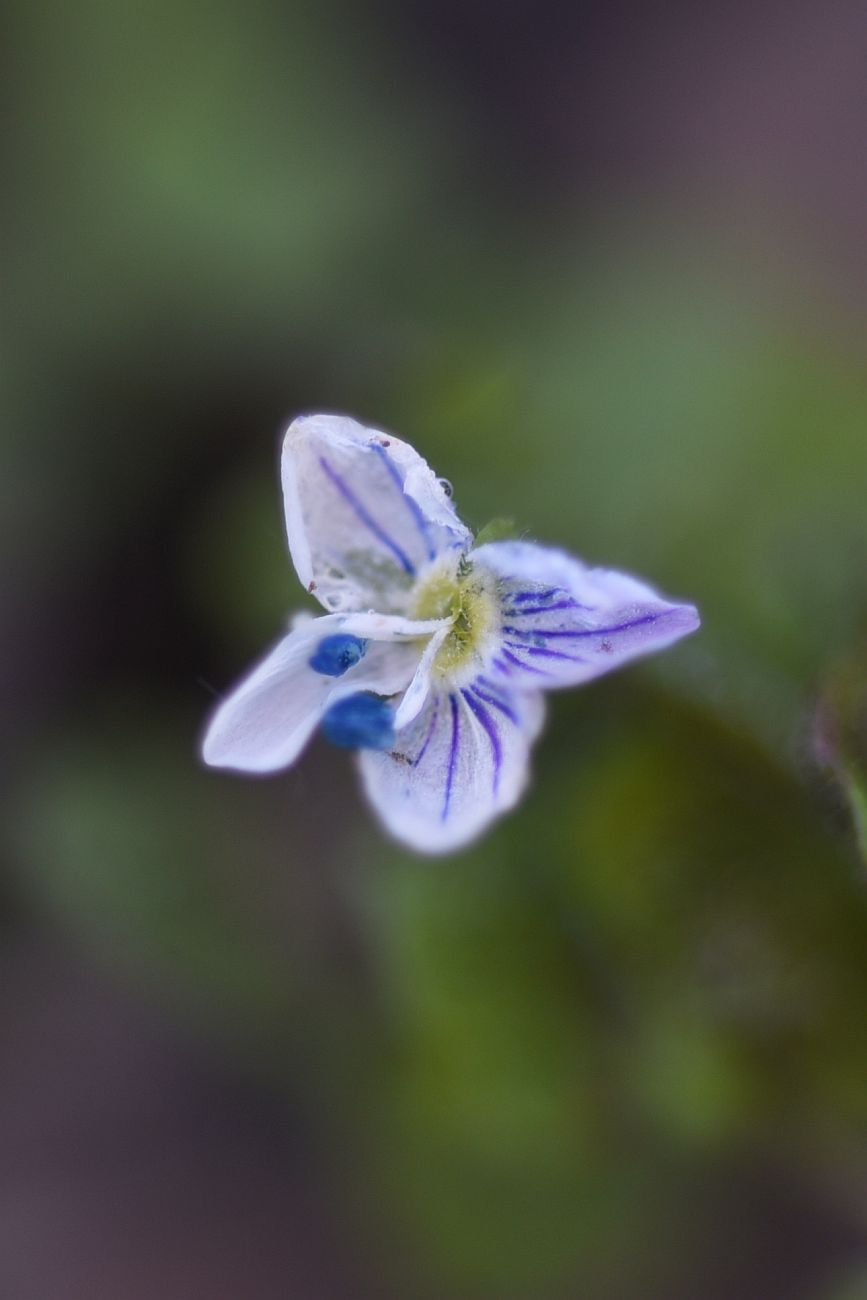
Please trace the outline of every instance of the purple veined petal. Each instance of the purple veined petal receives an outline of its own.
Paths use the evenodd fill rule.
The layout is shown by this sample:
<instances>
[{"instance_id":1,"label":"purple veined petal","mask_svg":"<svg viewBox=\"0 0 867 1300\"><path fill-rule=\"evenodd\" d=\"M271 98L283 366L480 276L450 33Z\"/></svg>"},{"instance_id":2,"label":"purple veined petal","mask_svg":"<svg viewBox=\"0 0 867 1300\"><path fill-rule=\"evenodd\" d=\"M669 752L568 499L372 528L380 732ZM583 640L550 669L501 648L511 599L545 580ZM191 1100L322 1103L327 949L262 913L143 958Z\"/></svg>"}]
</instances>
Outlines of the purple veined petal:
<instances>
[{"instance_id":1,"label":"purple veined petal","mask_svg":"<svg viewBox=\"0 0 867 1300\"><path fill-rule=\"evenodd\" d=\"M449 817L452 793L460 748L461 713L457 695L453 693L448 696L451 727L446 768L445 790L440 815L441 822L446 823Z\"/></svg>"},{"instance_id":2,"label":"purple veined petal","mask_svg":"<svg viewBox=\"0 0 867 1300\"><path fill-rule=\"evenodd\" d=\"M373 450L383 463L393 483L400 492L404 503L412 518L423 544L427 560L431 561L436 558L438 551L432 528L418 502L414 497L404 492L404 481L390 452L380 439L374 438L371 443Z\"/></svg>"},{"instance_id":3,"label":"purple veined petal","mask_svg":"<svg viewBox=\"0 0 867 1300\"><path fill-rule=\"evenodd\" d=\"M492 776L494 797L497 793L502 765L502 745L497 722L488 710L481 698L474 694L467 687L460 692L473 714L488 736L491 746L493 771Z\"/></svg>"},{"instance_id":4,"label":"purple veined petal","mask_svg":"<svg viewBox=\"0 0 867 1300\"><path fill-rule=\"evenodd\" d=\"M505 643L500 653L500 661L505 661L506 665L505 672L508 677L512 675L512 669L517 669L541 678L550 678L551 674L546 670L530 663L525 659L520 658L514 649L507 648L510 643ZM493 667L497 666L497 660L493 660Z\"/></svg>"},{"instance_id":5,"label":"purple veined petal","mask_svg":"<svg viewBox=\"0 0 867 1300\"><path fill-rule=\"evenodd\" d=\"M510 593L510 600L512 604L520 605L525 604L534 604L540 601L548 601L563 595L563 589L555 586L546 589L541 587L534 589Z\"/></svg>"},{"instance_id":6,"label":"purple veined petal","mask_svg":"<svg viewBox=\"0 0 867 1300\"><path fill-rule=\"evenodd\" d=\"M552 649L546 646L532 645L516 641L507 641L505 644L514 651L518 651L533 658L546 659L555 659L575 663L587 663L586 657L578 655L573 655L561 650Z\"/></svg>"},{"instance_id":7,"label":"purple veined petal","mask_svg":"<svg viewBox=\"0 0 867 1300\"><path fill-rule=\"evenodd\" d=\"M459 848L480 834L491 821L515 805L525 788L528 777L530 748L541 726L545 710L539 693L514 695L483 680L450 692L431 692L424 707L408 726L398 732L394 749L389 753L362 752L358 759L366 793L387 829L397 838L422 853L440 853Z\"/></svg>"},{"instance_id":8,"label":"purple veined petal","mask_svg":"<svg viewBox=\"0 0 867 1300\"><path fill-rule=\"evenodd\" d=\"M666 648L700 626L695 607L671 601L637 578L611 570L593 569L563 552L524 542L504 542L487 544L471 554L473 563L495 573L502 601L501 641L487 672L491 678L516 690L554 689L584 683L639 656Z\"/></svg>"},{"instance_id":9,"label":"purple veined petal","mask_svg":"<svg viewBox=\"0 0 867 1300\"><path fill-rule=\"evenodd\" d=\"M290 426L284 438L281 470L289 547L300 580L329 611L373 608L395 613L406 611L409 591L419 571L447 549L468 544L470 537L433 471L409 444L343 416L323 414L298 417Z\"/></svg>"},{"instance_id":10,"label":"purple veined petal","mask_svg":"<svg viewBox=\"0 0 867 1300\"><path fill-rule=\"evenodd\" d=\"M536 603L522 604L516 604L514 596L510 596L508 602L513 607L504 609L504 617L521 620L542 613L554 613L564 609L575 610L586 608L567 596L563 596L558 600L546 602L540 600Z\"/></svg>"},{"instance_id":11,"label":"purple veined petal","mask_svg":"<svg viewBox=\"0 0 867 1300\"><path fill-rule=\"evenodd\" d=\"M349 486L347 482L325 456L318 456L319 466L327 478L335 488L354 516L358 524L380 545L390 554L404 572L413 577L417 571L416 566L405 551L387 530L385 524L377 520L360 498Z\"/></svg>"},{"instance_id":12,"label":"purple veined petal","mask_svg":"<svg viewBox=\"0 0 867 1300\"><path fill-rule=\"evenodd\" d=\"M443 696L438 694L433 697L431 707L429 711L429 719L420 748L413 756L409 756L408 760L412 766L417 767L422 763L430 747L431 742L438 723L440 709L442 706Z\"/></svg>"},{"instance_id":13,"label":"purple veined petal","mask_svg":"<svg viewBox=\"0 0 867 1300\"><path fill-rule=\"evenodd\" d=\"M527 642L538 645L552 638L564 638L569 640L592 639L602 636L611 636L633 632L656 625L662 620L670 618L672 613L687 610L694 613L692 606L664 606L660 603L653 607L637 606L622 617L607 622L603 619L594 621L594 625L575 628L552 627L544 625L545 620L522 627L505 626L501 629L504 635L518 637ZM547 609L541 612L551 612Z\"/></svg>"},{"instance_id":14,"label":"purple veined petal","mask_svg":"<svg viewBox=\"0 0 867 1300\"><path fill-rule=\"evenodd\" d=\"M507 698L503 698L502 694L494 687L488 684L485 678L477 678L475 683L468 689L477 699L491 706L515 724L519 723L516 712Z\"/></svg>"}]
</instances>

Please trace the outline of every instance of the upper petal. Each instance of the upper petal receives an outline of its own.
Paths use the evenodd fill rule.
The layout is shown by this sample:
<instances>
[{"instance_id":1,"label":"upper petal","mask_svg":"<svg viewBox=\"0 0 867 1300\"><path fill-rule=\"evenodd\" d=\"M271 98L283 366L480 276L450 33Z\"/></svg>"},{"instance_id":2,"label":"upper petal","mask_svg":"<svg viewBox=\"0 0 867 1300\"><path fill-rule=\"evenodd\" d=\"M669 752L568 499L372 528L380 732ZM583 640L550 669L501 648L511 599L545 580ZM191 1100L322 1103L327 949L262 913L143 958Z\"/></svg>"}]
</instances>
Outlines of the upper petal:
<instances>
[{"instance_id":1,"label":"upper petal","mask_svg":"<svg viewBox=\"0 0 867 1300\"><path fill-rule=\"evenodd\" d=\"M525 542L501 542L483 546L472 554L472 561L497 574L501 605L501 644L488 670L491 677L510 684L514 689L549 689L583 683L635 657L664 648L700 626L696 607L667 600L644 582L618 571L590 568L564 552Z\"/></svg>"},{"instance_id":2,"label":"upper petal","mask_svg":"<svg viewBox=\"0 0 867 1300\"><path fill-rule=\"evenodd\" d=\"M471 536L458 518L447 494L431 469L409 444L343 416L322 414L297 417L285 433L282 458L282 480L289 547L299 578L329 610L376 608L395 611L405 609L406 594L418 570L447 548L467 545Z\"/></svg>"},{"instance_id":3,"label":"upper petal","mask_svg":"<svg viewBox=\"0 0 867 1300\"><path fill-rule=\"evenodd\" d=\"M332 615L303 621L281 640L215 710L202 741L202 757L208 765L255 773L271 772L290 765L300 754L328 704L348 694L368 690L387 697L404 690L414 675L424 644L408 638L407 627L421 627L403 619L378 616L347 617ZM343 630L371 639L363 659L338 678L313 669L310 661L322 640Z\"/></svg>"},{"instance_id":4,"label":"upper petal","mask_svg":"<svg viewBox=\"0 0 867 1300\"><path fill-rule=\"evenodd\" d=\"M450 693L432 692L413 722L400 732L391 752L361 751L358 760L367 795L390 833L421 853L439 853L457 849L479 835L493 819L515 805L526 785L529 768L529 751L545 712L540 694L512 694L497 687L472 685Z\"/></svg>"}]
</instances>

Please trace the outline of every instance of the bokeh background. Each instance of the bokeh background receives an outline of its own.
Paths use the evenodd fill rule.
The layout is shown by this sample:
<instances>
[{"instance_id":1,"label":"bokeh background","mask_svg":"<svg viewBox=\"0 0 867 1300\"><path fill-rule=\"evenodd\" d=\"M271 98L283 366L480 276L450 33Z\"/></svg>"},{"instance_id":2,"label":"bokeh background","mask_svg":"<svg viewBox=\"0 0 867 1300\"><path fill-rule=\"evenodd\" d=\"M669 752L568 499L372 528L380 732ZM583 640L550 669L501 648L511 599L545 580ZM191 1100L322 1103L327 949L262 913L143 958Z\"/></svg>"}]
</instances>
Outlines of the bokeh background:
<instances>
[{"instance_id":1,"label":"bokeh background","mask_svg":"<svg viewBox=\"0 0 867 1300\"><path fill-rule=\"evenodd\" d=\"M867 870L867 667L862 630L867 601L867 169L867 12L860 0L553 4L451 0L10 1L3 45L2 680L5 745L0 903L0 1295L15 1300L856 1300L867 1295ZM386 841L362 805L347 757L317 741L298 770L265 782L202 770L196 742L211 704L303 605L285 550L276 473L278 434L295 412L342 410L407 437L450 480L469 523L512 514L524 532L642 575L701 606L703 631L661 658L555 700L525 804L477 846L446 861L419 860Z\"/></svg>"}]
</instances>

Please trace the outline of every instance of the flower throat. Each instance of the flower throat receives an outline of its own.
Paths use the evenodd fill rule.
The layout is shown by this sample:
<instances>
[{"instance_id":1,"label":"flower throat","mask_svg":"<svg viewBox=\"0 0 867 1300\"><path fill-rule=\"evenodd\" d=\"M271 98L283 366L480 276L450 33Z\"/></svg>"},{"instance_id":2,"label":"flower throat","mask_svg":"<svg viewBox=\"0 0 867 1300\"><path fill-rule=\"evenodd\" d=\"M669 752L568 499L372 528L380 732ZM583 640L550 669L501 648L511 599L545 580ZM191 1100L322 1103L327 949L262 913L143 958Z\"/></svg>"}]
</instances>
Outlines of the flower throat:
<instances>
[{"instance_id":1,"label":"flower throat","mask_svg":"<svg viewBox=\"0 0 867 1300\"><path fill-rule=\"evenodd\" d=\"M491 574L477 569L462 555L456 567L451 558L423 576L413 595L412 617L419 619L452 618L452 625L434 661L434 671L443 676L450 675L481 657L486 644L498 625L498 607L496 584Z\"/></svg>"}]
</instances>

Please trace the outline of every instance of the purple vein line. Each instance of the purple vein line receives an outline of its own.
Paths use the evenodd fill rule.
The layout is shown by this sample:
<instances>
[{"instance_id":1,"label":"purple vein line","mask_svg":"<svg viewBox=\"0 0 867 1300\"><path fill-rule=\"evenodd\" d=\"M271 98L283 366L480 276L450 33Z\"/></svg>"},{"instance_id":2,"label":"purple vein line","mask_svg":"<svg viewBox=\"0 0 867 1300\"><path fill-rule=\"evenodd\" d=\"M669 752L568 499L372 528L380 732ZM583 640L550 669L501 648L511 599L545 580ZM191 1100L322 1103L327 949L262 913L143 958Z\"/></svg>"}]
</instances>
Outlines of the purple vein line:
<instances>
[{"instance_id":1,"label":"purple vein line","mask_svg":"<svg viewBox=\"0 0 867 1300\"><path fill-rule=\"evenodd\" d=\"M428 523L417 501L406 492L404 484L397 469L389 455L379 442L375 441L371 445L374 451L383 462L392 480L400 492L402 498L409 510L425 544L427 552L427 558L432 561L436 555L436 550L431 537Z\"/></svg>"},{"instance_id":2,"label":"purple vein line","mask_svg":"<svg viewBox=\"0 0 867 1300\"><path fill-rule=\"evenodd\" d=\"M502 749L495 722L482 703L475 699L468 690L462 690L462 694L473 713L487 734L490 741L494 766L493 777L493 793L497 794L502 760Z\"/></svg>"},{"instance_id":3,"label":"purple vein line","mask_svg":"<svg viewBox=\"0 0 867 1300\"><path fill-rule=\"evenodd\" d=\"M511 663L523 670L537 675L548 676L552 676L544 670L540 669L517 658L509 649L503 648L501 653L503 658L507 659Z\"/></svg>"},{"instance_id":4,"label":"purple vein line","mask_svg":"<svg viewBox=\"0 0 867 1300\"><path fill-rule=\"evenodd\" d=\"M480 686L492 693L501 697L507 693L508 688L503 688L498 684L491 681L484 675L479 675L475 680L472 687L476 689Z\"/></svg>"},{"instance_id":5,"label":"purple vein line","mask_svg":"<svg viewBox=\"0 0 867 1300\"><path fill-rule=\"evenodd\" d=\"M550 600L553 596L562 594L562 588L553 587L544 590L524 591L509 595L509 599L517 603Z\"/></svg>"},{"instance_id":6,"label":"purple vein line","mask_svg":"<svg viewBox=\"0 0 867 1300\"><path fill-rule=\"evenodd\" d=\"M518 718L514 711L508 704L492 695L482 690L476 684L470 688L477 697L498 710L514 724L518 726Z\"/></svg>"},{"instance_id":7,"label":"purple vein line","mask_svg":"<svg viewBox=\"0 0 867 1300\"><path fill-rule=\"evenodd\" d=\"M577 663L583 663L587 662L585 658L542 647L524 645L513 642L506 642L507 645L522 652L533 656L571 661Z\"/></svg>"},{"instance_id":8,"label":"purple vein line","mask_svg":"<svg viewBox=\"0 0 867 1300\"><path fill-rule=\"evenodd\" d=\"M343 498L356 514L359 519L368 529L395 557L403 569L410 575L414 575L415 569L407 555L380 526L348 486L343 479L324 458L320 456L319 463L326 475Z\"/></svg>"},{"instance_id":9,"label":"purple vein line","mask_svg":"<svg viewBox=\"0 0 867 1300\"><path fill-rule=\"evenodd\" d=\"M585 609L569 598L554 603L531 606L523 606L517 609L511 609L504 611L508 617L523 617L562 610L573 609Z\"/></svg>"},{"instance_id":10,"label":"purple vein line","mask_svg":"<svg viewBox=\"0 0 867 1300\"><path fill-rule=\"evenodd\" d=\"M417 756L412 762L413 767L417 767L422 760L430 744L437 722L440 704L440 697L436 696L434 702L431 718L423 744Z\"/></svg>"},{"instance_id":11,"label":"purple vein line","mask_svg":"<svg viewBox=\"0 0 867 1300\"><path fill-rule=\"evenodd\" d=\"M447 820L456 766L460 729L459 714L457 697L453 694L449 696L451 709L452 725L452 732L448 764L444 804L440 820L444 822Z\"/></svg>"},{"instance_id":12,"label":"purple vein line","mask_svg":"<svg viewBox=\"0 0 867 1300\"><path fill-rule=\"evenodd\" d=\"M640 626L656 623L667 611L649 613L621 624L598 628L572 631L559 629L534 628L524 629L509 626L502 629L505 634L524 637L533 636L552 638L557 637L578 639L583 638L605 637L614 634L631 630Z\"/></svg>"}]
</instances>

